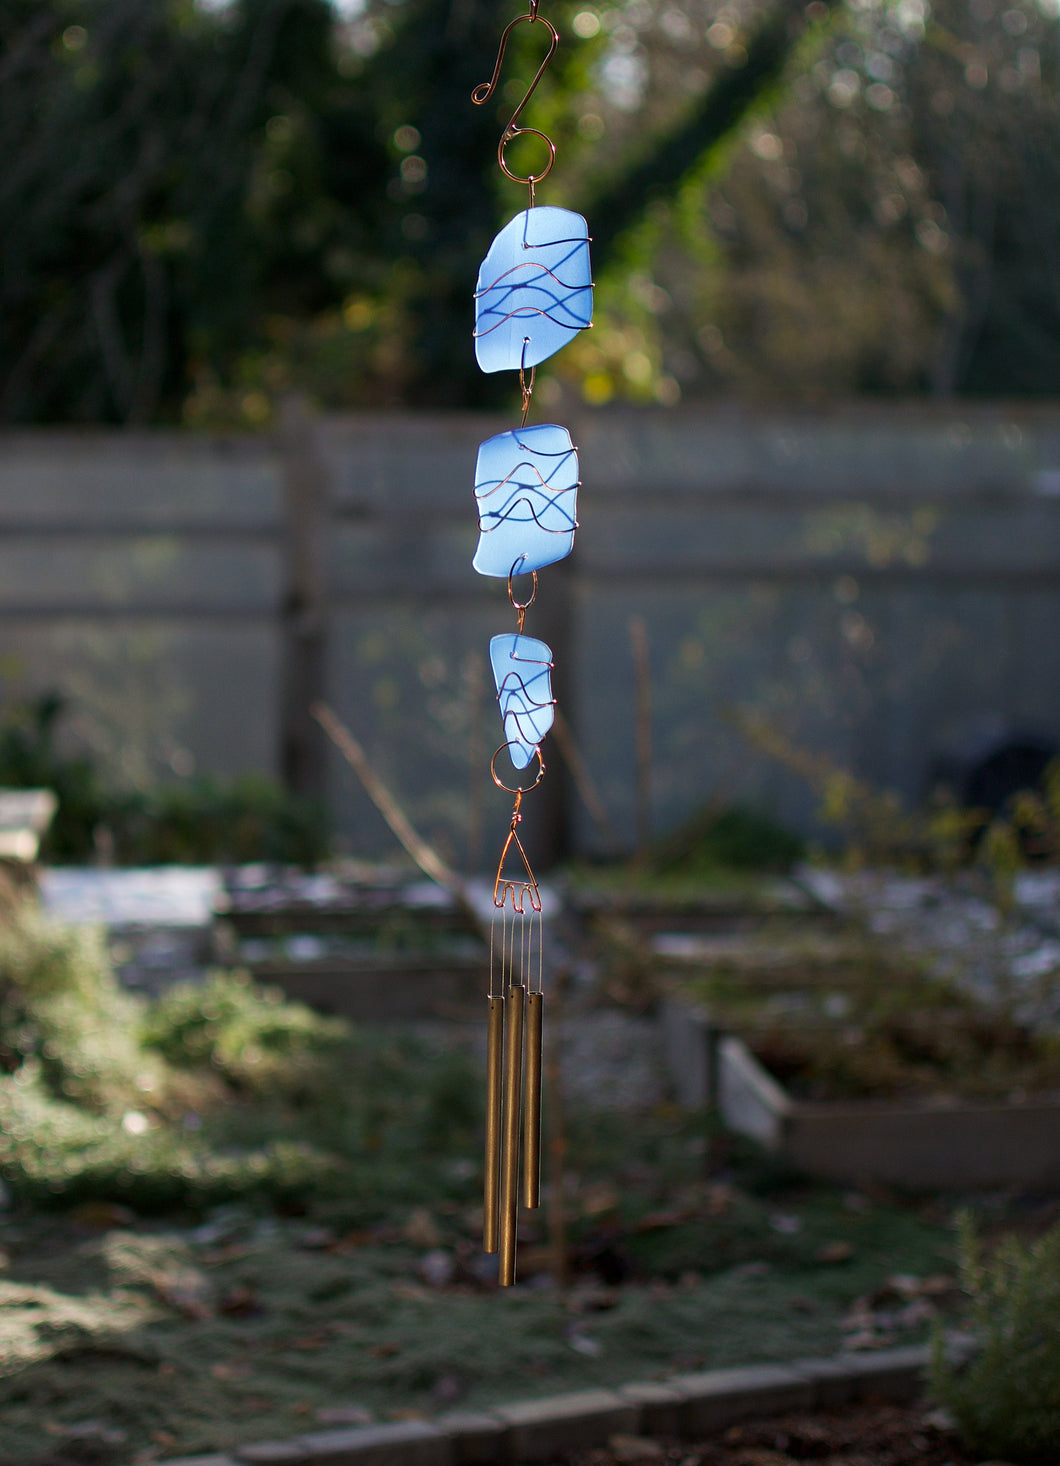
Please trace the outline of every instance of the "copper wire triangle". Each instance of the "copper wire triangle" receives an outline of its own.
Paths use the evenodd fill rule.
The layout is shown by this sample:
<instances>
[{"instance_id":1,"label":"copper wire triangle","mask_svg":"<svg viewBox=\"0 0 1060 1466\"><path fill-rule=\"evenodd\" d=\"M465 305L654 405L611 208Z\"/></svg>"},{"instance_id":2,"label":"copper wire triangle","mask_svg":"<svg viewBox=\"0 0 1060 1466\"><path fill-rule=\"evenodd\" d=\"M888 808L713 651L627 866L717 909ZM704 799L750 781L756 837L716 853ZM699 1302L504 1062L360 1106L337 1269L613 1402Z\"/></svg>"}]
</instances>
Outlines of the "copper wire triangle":
<instances>
[{"instance_id":1,"label":"copper wire triangle","mask_svg":"<svg viewBox=\"0 0 1060 1466\"><path fill-rule=\"evenodd\" d=\"M503 908L506 904L510 893L512 910L516 914L523 915L525 898L528 894L533 912L540 912L542 908L539 888L522 844L516 832L514 820L502 851L496 875L493 898L495 908ZM525 874L514 878L504 873L505 862L513 845L518 852Z\"/></svg>"}]
</instances>

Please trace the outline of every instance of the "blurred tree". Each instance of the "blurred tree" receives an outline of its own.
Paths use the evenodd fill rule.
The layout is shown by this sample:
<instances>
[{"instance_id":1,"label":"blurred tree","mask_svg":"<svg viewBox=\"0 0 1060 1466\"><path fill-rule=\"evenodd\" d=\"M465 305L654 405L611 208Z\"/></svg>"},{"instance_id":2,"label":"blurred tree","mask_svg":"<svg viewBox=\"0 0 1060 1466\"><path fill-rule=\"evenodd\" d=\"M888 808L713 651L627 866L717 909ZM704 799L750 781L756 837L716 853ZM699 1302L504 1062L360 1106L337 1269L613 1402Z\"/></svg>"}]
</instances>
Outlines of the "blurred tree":
<instances>
[{"instance_id":1,"label":"blurred tree","mask_svg":"<svg viewBox=\"0 0 1060 1466\"><path fill-rule=\"evenodd\" d=\"M491 233L526 197L494 168L497 137L540 57L539 27L520 27L498 100L479 110L466 99L491 68L500 22L491 0L370 0L340 13L323 0L0 0L0 139L9 163L0 177L0 420L265 423L285 389L307 390L327 406L488 404L511 385L477 373L469 347L470 285ZM1060 390L1060 309L1056 283L1060 165L1056 0L761 0L625 0L613 6L551 0L565 43L535 100L534 118L563 149L544 198L582 209L593 223L598 323L555 362L541 395L563 385L597 403L616 395L663 402L719 389L792 395L911 391L1029 394Z\"/></svg>"},{"instance_id":2,"label":"blurred tree","mask_svg":"<svg viewBox=\"0 0 1060 1466\"><path fill-rule=\"evenodd\" d=\"M207 423L239 406L244 419L265 420L274 394L296 384L332 403L413 401L443 405L490 399L498 384L477 374L467 347L469 282L502 213L523 202L500 189L492 167L498 133L522 85L515 65L499 112L460 104L488 71L499 31L494 7L485 0L424 0L372 5L343 25L325 0L238 0L208 9L189 0L0 0L0 139L13 162L0 179L0 204L9 223L0 237L0 416L9 421L102 420L140 422L176 417ZM599 199L600 258L642 212L652 192L667 190L733 127L780 68L806 22L804 4L778 0L760 22L748 52L712 86L706 72L696 73L694 106L645 105L633 158L610 151L611 178ZM569 94L593 83L584 58L572 47L550 78L553 112L569 113ZM531 58L536 37L522 36L515 57ZM631 90L619 67L611 90ZM582 128L582 151L595 140Z\"/></svg>"},{"instance_id":3,"label":"blurred tree","mask_svg":"<svg viewBox=\"0 0 1060 1466\"><path fill-rule=\"evenodd\" d=\"M939 239L927 238L952 258L957 291L941 327L931 370L931 387L938 393L967 392L1014 396L1055 395L1060 391L1060 28L1053 0L970 0L936 0L928 26L922 64L907 76L909 128L915 156L929 178Z\"/></svg>"},{"instance_id":4,"label":"blurred tree","mask_svg":"<svg viewBox=\"0 0 1060 1466\"><path fill-rule=\"evenodd\" d=\"M1 0L0 143L9 162L0 179L0 414L9 421L114 420L141 422L173 414L197 369L231 373L270 310L317 310L335 293L324 260L327 250L366 250L376 230L373 205L384 184L384 152L374 139L370 100L350 87L338 89L330 52L332 12L323 0L244 0L215 15L184 0ZM299 154L297 170L286 171L275 155L287 147ZM303 139L284 113L289 103L312 138ZM307 193L296 219L293 199Z\"/></svg>"},{"instance_id":5,"label":"blurred tree","mask_svg":"<svg viewBox=\"0 0 1060 1466\"><path fill-rule=\"evenodd\" d=\"M608 299L616 329L631 322L656 344L660 372L672 374L686 394L725 391L806 397L872 392L984 393L999 396L1051 395L1060 390L1060 89L1060 31L1055 0L850 0L815 53L798 57L787 86L756 111L720 173L700 177L660 223L638 298ZM644 299L658 301L655 320L644 324Z\"/></svg>"}]
</instances>

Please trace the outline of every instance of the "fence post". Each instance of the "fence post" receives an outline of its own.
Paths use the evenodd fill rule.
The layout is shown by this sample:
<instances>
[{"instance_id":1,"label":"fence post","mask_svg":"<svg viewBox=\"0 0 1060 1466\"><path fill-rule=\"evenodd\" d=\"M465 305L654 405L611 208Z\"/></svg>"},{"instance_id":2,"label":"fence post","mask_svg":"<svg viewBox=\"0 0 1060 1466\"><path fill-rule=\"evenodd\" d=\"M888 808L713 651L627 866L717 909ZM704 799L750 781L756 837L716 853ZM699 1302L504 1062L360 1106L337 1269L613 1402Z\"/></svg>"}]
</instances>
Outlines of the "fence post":
<instances>
[{"instance_id":1,"label":"fence post","mask_svg":"<svg viewBox=\"0 0 1060 1466\"><path fill-rule=\"evenodd\" d=\"M326 747L322 730L309 712L313 704L325 697L327 609L326 573L323 561L323 530L327 507L325 470L316 452L314 420L308 403L300 396L289 396L281 405L279 438L283 484L283 539L284 587L281 618L280 768L284 784L292 794L322 800L326 791Z\"/></svg>"}]
</instances>

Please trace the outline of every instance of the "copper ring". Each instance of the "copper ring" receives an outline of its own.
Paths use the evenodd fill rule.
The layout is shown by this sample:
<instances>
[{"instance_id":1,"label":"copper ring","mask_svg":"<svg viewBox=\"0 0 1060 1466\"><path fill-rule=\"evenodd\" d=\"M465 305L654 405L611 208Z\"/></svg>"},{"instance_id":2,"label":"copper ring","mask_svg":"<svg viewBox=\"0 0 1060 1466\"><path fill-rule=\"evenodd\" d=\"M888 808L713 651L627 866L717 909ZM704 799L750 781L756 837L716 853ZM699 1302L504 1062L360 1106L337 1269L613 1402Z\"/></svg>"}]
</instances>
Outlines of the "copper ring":
<instances>
[{"instance_id":1,"label":"copper ring","mask_svg":"<svg viewBox=\"0 0 1060 1466\"><path fill-rule=\"evenodd\" d=\"M508 597L513 608L518 612L524 612L535 602L538 585L537 570L527 572L518 571L513 567L508 576L507 581ZM532 578L532 589L529 599L525 602L519 602L515 597L512 584L514 576L518 574L530 574Z\"/></svg>"},{"instance_id":2,"label":"copper ring","mask_svg":"<svg viewBox=\"0 0 1060 1466\"><path fill-rule=\"evenodd\" d=\"M518 786L512 787L503 782L497 773L495 767L496 758L505 750L513 746L513 741L507 741L497 748L491 759L490 766L491 777L497 787L513 795L525 794L538 786L544 777L545 771L545 764L539 747L535 748L534 753L538 761L539 767L537 777L531 785L523 787Z\"/></svg>"}]
</instances>

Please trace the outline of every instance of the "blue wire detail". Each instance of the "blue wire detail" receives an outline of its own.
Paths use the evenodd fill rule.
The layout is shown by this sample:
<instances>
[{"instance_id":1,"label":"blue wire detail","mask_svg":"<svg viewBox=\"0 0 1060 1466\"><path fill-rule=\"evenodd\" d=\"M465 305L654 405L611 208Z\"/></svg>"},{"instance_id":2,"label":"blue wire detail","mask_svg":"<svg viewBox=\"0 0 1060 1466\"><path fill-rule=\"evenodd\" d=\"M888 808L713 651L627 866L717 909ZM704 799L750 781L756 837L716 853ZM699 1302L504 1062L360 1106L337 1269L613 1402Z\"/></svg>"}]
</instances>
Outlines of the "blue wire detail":
<instances>
[{"instance_id":1,"label":"blue wire detail","mask_svg":"<svg viewBox=\"0 0 1060 1466\"><path fill-rule=\"evenodd\" d=\"M478 364L484 372L532 368L552 355L592 321L593 292L586 220L575 212L550 206L530 208L515 216L495 238L481 266L475 294L475 347Z\"/></svg>"},{"instance_id":2,"label":"blue wire detail","mask_svg":"<svg viewBox=\"0 0 1060 1466\"><path fill-rule=\"evenodd\" d=\"M528 573L565 558L571 551L577 526L578 455L566 428L552 424L539 424L499 434L480 444L476 466L475 493L478 506L480 537L472 565L480 574L498 577Z\"/></svg>"}]
</instances>

